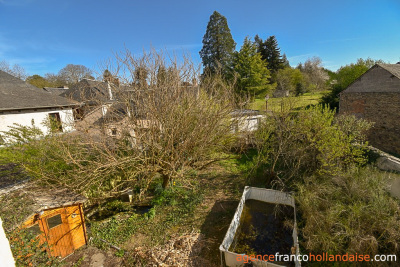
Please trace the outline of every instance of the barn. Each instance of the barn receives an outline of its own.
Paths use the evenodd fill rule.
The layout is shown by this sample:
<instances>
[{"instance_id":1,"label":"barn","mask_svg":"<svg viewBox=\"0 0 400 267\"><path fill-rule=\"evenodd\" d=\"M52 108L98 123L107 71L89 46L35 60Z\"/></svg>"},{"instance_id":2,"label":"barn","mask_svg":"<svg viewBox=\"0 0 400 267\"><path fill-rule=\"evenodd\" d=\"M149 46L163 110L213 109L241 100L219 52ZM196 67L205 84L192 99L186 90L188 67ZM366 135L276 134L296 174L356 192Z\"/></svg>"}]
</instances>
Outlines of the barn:
<instances>
[{"instance_id":1,"label":"barn","mask_svg":"<svg viewBox=\"0 0 400 267\"><path fill-rule=\"evenodd\" d=\"M368 139L371 145L384 151L396 155L400 155L400 64L376 64L351 84L340 94L339 111L340 114L351 114L374 123L373 127L368 134Z\"/></svg>"}]
</instances>

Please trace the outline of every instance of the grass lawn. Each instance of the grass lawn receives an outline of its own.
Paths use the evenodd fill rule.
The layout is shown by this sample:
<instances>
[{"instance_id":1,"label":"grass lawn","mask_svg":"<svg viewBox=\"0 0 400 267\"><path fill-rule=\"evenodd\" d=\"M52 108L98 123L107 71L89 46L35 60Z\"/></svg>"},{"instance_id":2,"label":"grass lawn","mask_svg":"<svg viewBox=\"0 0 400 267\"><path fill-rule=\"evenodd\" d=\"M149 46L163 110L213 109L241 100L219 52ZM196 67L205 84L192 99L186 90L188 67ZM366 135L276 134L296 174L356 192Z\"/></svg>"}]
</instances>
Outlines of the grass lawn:
<instances>
[{"instance_id":1,"label":"grass lawn","mask_svg":"<svg viewBox=\"0 0 400 267\"><path fill-rule=\"evenodd\" d=\"M318 92L314 93L307 93L301 96L294 96L277 98L270 98L268 101L268 110L278 112L276 111L295 109L306 107L305 106L318 104L321 98L326 92ZM265 111L266 107L265 99L255 99L255 101L250 104L249 108L256 110L260 110Z\"/></svg>"}]
</instances>

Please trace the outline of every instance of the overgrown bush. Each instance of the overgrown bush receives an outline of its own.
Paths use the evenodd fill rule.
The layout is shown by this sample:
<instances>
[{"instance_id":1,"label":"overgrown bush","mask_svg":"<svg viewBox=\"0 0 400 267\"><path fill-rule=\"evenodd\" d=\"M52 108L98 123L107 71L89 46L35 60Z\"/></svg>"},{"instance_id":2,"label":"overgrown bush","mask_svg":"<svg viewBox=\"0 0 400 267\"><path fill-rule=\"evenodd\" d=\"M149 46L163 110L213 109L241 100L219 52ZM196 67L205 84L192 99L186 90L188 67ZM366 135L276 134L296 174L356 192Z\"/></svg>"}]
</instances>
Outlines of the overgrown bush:
<instances>
[{"instance_id":1,"label":"overgrown bush","mask_svg":"<svg viewBox=\"0 0 400 267\"><path fill-rule=\"evenodd\" d=\"M259 153L259 164L270 169L271 174L275 180L275 184L281 188L288 187L292 184L295 179L300 180L305 176L316 174L325 175L331 175L338 174L352 164L363 164L367 161L364 155L366 149L365 132L371 125L365 121L346 117L335 118L335 112L323 106L318 106L300 110L296 114L286 113L277 113L267 118L256 134L257 138L257 145Z\"/></svg>"},{"instance_id":2,"label":"overgrown bush","mask_svg":"<svg viewBox=\"0 0 400 267\"><path fill-rule=\"evenodd\" d=\"M299 194L296 198L301 216L299 220L300 232L302 239L302 244L308 252L317 253L328 252L332 254L356 253L361 254L398 254L400 250L400 212L399 203L385 191L390 175L370 167L352 168L346 172L334 175L314 175L307 178L302 182L295 184Z\"/></svg>"},{"instance_id":3,"label":"overgrown bush","mask_svg":"<svg viewBox=\"0 0 400 267\"><path fill-rule=\"evenodd\" d=\"M106 220L98 222L92 222L91 227L90 226L93 239L93 243L98 247L103 248L109 246L103 240L115 245L120 246L130 238L137 232L145 233L150 236L164 234L167 229L180 223L181 221L189 216L193 216L194 211L202 200L202 192L196 184L191 188L187 188L183 187L178 183L176 186L163 189L161 185L157 186L156 195L152 201L153 207L149 209L146 213L141 214L134 211L127 212L118 214Z\"/></svg>"},{"instance_id":4,"label":"overgrown bush","mask_svg":"<svg viewBox=\"0 0 400 267\"><path fill-rule=\"evenodd\" d=\"M283 113L277 114L266 119L265 123L257 133L258 138L259 162L263 167L269 169L275 186L280 189L294 191L296 196L301 243L306 251L317 254L328 252L332 254L357 253L362 254L398 254L400 250L400 224L399 203L385 191L388 183L388 175L367 165L367 151L366 132L372 124L351 116L335 116L335 111L331 110L326 107L317 106L301 110L296 114Z\"/></svg>"}]
</instances>

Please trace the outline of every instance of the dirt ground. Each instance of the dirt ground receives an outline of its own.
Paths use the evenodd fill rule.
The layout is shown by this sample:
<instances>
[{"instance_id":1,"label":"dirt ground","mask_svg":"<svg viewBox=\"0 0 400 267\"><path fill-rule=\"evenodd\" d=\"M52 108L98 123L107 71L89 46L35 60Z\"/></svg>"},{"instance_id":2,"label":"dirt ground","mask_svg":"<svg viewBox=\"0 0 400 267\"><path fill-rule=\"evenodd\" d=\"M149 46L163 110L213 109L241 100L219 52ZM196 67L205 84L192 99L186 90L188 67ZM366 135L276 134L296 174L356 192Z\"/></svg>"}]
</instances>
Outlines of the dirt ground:
<instances>
[{"instance_id":1,"label":"dirt ground","mask_svg":"<svg viewBox=\"0 0 400 267\"><path fill-rule=\"evenodd\" d=\"M65 266L72 267L72 266L89 267L107 267L122 266L122 258L116 257L112 250L104 251L97 248L91 246L87 246L80 249L76 251L72 254L64 259Z\"/></svg>"},{"instance_id":2,"label":"dirt ground","mask_svg":"<svg viewBox=\"0 0 400 267\"><path fill-rule=\"evenodd\" d=\"M213 177L201 177L202 183L207 184L207 189L202 202L198 207L193 218L189 221L173 230L174 234L170 235L169 240L162 245L153 247L146 246L146 236L139 233L134 235L128 243L123 246L125 250L125 254L122 258L115 256L116 250L111 248L107 251L103 251L93 247L88 246L77 251L72 255L63 261L69 266L95 267L122 266L204 266L210 267L220 266L221 262L219 248L229 226L239 201L240 195L243 188L237 181L238 177L228 175L225 173L222 175L213 175ZM187 231L189 225L192 231Z\"/></svg>"}]
</instances>

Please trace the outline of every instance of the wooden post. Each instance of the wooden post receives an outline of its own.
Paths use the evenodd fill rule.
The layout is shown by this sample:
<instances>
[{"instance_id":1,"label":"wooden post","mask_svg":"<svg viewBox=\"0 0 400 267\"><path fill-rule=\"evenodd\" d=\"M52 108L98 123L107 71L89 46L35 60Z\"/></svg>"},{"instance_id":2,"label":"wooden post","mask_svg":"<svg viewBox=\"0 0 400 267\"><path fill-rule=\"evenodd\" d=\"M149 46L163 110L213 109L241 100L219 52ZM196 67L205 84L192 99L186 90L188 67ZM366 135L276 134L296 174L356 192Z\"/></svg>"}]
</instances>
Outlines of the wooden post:
<instances>
[{"instance_id":1,"label":"wooden post","mask_svg":"<svg viewBox=\"0 0 400 267\"><path fill-rule=\"evenodd\" d=\"M266 105L266 111L268 111L268 104L269 96L268 93L265 97Z\"/></svg>"}]
</instances>

